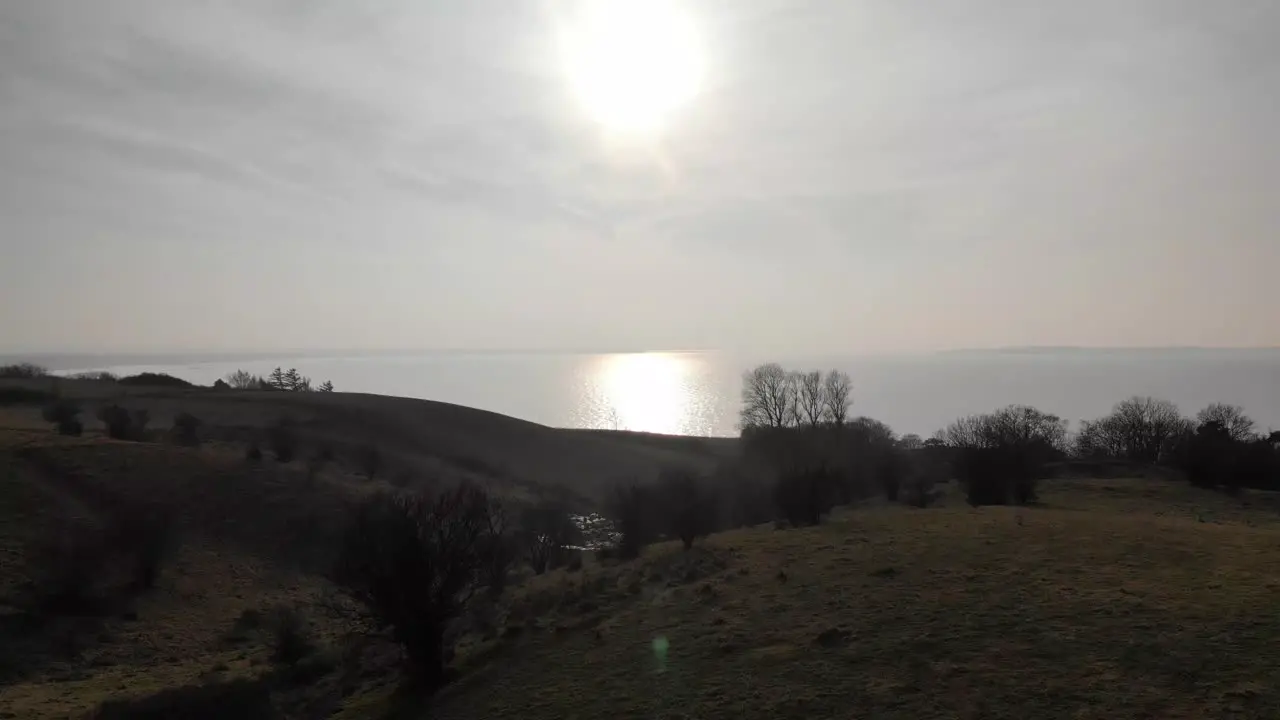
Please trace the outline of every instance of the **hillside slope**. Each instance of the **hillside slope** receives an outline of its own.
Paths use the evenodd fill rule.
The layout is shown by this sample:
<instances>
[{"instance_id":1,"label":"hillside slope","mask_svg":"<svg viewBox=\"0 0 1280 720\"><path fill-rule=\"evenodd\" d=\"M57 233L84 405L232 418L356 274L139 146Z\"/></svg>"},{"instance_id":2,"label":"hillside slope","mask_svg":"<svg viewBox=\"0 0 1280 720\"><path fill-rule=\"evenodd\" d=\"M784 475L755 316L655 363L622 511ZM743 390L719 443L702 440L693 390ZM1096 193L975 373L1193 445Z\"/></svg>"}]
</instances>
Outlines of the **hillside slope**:
<instances>
[{"instance_id":1,"label":"hillside slope","mask_svg":"<svg viewBox=\"0 0 1280 720\"><path fill-rule=\"evenodd\" d=\"M277 607L302 608L320 637L333 638L353 629L331 602L332 592L321 577L349 503L368 488L329 474L309 481L299 468L247 464L241 456L215 447L183 448L160 444L120 442L93 437L64 439L47 432L0 430L0 717L43 718L77 717L112 698L145 696L167 688L259 676L271 669L269 644L261 637L232 638L240 619L260 616ZM140 594L112 592L111 604L93 612L45 614L31 611L30 582L61 570L44 559L43 549L60 547L86 528L108 528L124 507L149 509L148 517L162 517L168 527L161 574L153 590ZM115 579L108 566L89 565L88 576L109 583ZM52 556L53 562L71 562L78 556L62 553Z\"/></svg>"},{"instance_id":2,"label":"hillside slope","mask_svg":"<svg viewBox=\"0 0 1280 720\"><path fill-rule=\"evenodd\" d=\"M555 576L526 589L507 625L519 622L527 629L492 660L481 656L469 677L444 693L433 718L623 718L1125 718L1280 717L1280 529L1272 498L1253 496L1250 506L1159 481L1049 482L1043 508L1027 509L948 507L924 510L884 507L842 512L826 526L801 530L747 530L720 534L687 556L671 546L655 546L640 564ZM356 706L348 717L363 717L368 706Z\"/></svg>"},{"instance_id":3,"label":"hillside slope","mask_svg":"<svg viewBox=\"0 0 1280 720\"><path fill-rule=\"evenodd\" d=\"M151 428L167 429L178 412L189 412L202 419L206 436L244 444L284 416L296 420L305 445L323 441L349 453L363 445L375 445L385 458L385 473L449 479L463 477L536 494L554 488L587 502L604 497L618 480L652 478L664 465L681 464L709 471L719 460L737 453L737 440L724 438L696 438L638 433L556 429L490 412L441 402L355 393L302 393L135 388L106 383L46 379L22 383L26 386L54 391L83 403L87 429L101 429L93 414L96 408L112 402L151 413ZM0 409L0 426L47 427L40 419L38 405Z\"/></svg>"},{"instance_id":4,"label":"hillside slope","mask_svg":"<svg viewBox=\"0 0 1280 720\"><path fill-rule=\"evenodd\" d=\"M1234 499L1167 480L1046 480L1037 508L968 508L952 486L940 507L918 510L876 503L838 510L824 526L799 530L745 529L714 535L686 554L670 544L655 545L633 563L588 558L583 568L530 578L524 572L501 602L469 618L455 664L461 676L428 707L401 686L395 651L324 579L332 545L350 503L386 482L365 480L337 464L310 478L303 463L249 462L234 441L212 441L198 448L56 436L46 429L0 429L0 716L47 719L79 716L105 701L141 698L165 690L225 692L231 686L255 692L237 718L731 718L1123 718L1280 717L1280 497L1252 492ZM155 588L96 615L39 618L24 610L27 582L41 566L32 550L84 522L106 521L121 503L145 503L173 522L175 539ZM272 421L282 409L298 415L310 433L362 432L378 437L378 423L344 404L332 420L325 399L218 397L211 402L179 393L140 398L156 415L187 408L231 429ZM261 624L282 606L300 615L316 649L298 666L277 663L271 631ZM475 415L480 428L502 427L509 456L534 456L522 443L561 432ZM451 410L373 400L380 416L411 424L415 411L462 417ZM668 439L565 433L626 448ZM478 438L480 431L459 421L453 434L424 422L436 438Z\"/></svg>"}]
</instances>

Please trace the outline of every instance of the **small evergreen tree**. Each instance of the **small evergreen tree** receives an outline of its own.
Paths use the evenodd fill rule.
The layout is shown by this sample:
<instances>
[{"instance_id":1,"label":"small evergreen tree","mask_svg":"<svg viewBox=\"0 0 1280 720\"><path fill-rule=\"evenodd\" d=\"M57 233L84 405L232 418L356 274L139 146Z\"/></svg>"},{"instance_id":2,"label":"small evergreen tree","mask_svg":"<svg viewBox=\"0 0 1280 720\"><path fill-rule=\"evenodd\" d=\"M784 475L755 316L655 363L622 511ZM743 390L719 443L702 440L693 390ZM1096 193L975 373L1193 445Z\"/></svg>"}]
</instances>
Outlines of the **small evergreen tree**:
<instances>
[{"instance_id":1,"label":"small evergreen tree","mask_svg":"<svg viewBox=\"0 0 1280 720\"><path fill-rule=\"evenodd\" d=\"M287 380L287 376L284 370L280 367L276 367L271 373L267 381L271 388L279 390L284 390L288 388Z\"/></svg>"}]
</instances>

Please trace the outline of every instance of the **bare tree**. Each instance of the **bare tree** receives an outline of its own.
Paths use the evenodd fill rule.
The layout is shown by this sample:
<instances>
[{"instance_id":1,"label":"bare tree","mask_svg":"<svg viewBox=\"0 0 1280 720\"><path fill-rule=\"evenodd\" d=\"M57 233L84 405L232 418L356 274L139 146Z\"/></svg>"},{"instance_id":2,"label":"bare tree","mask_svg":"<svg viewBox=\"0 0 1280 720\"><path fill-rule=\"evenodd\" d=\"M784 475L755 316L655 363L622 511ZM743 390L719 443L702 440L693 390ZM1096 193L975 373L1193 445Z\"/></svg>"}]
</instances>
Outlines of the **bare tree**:
<instances>
[{"instance_id":1,"label":"bare tree","mask_svg":"<svg viewBox=\"0 0 1280 720\"><path fill-rule=\"evenodd\" d=\"M966 490L969 502L974 505L1015 503L1024 504L1035 499L1035 481L1042 476L1046 462L1062 455L1066 444L1066 423L1058 417L1027 406L1010 406L985 415L972 416L958 420L946 429L944 436L948 445L958 451L956 473Z\"/></svg>"},{"instance_id":2,"label":"bare tree","mask_svg":"<svg viewBox=\"0 0 1280 720\"><path fill-rule=\"evenodd\" d=\"M1256 439L1255 422L1245 414L1241 407L1222 403L1213 403L1200 411L1196 417L1196 426L1202 426L1212 422L1218 423L1227 433L1234 442L1247 442Z\"/></svg>"},{"instance_id":3,"label":"bare tree","mask_svg":"<svg viewBox=\"0 0 1280 720\"><path fill-rule=\"evenodd\" d=\"M786 375L786 389L785 396L786 407L784 425L791 428L800 427L802 423L802 414L800 405L801 385L801 373L794 371L789 371Z\"/></svg>"},{"instance_id":4,"label":"bare tree","mask_svg":"<svg viewBox=\"0 0 1280 720\"><path fill-rule=\"evenodd\" d=\"M241 369L239 369L225 376L226 383L233 389L258 389L263 382L261 378Z\"/></svg>"},{"instance_id":5,"label":"bare tree","mask_svg":"<svg viewBox=\"0 0 1280 720\"><path fill-rule=\"evenodd\" d=\"M828 372L824 379L823 400L825 408L824 415L826 422L835 426L845 425L852 402L851 396L852 388L851 380L846 373L833 369Z\"/></svg>"},{"instance_id":6,"label":"bare tree","mask_svg":"<svg viewBox=\"0 0 1280 720\"><path fill-rule=\"evenodd\" d=\"M510 569L518 554L518 546L512 531L510 515L501 501L495 498L489 498L489 511L486 516L485 532L478 549L480 560L480 580L491 598L499 598L506 588Z\"/></svg>"},{"instance_id":7,"label":"bare tree","mask_svg":"<svg viewBox=\"0 0 1280 720\"><path fill-rule=\"evenodd\" d=\"M759 366L743 375L742 406L740 413L740 424L743 429L767 427L776 428L787 426L792 403L790 390L791 386L788 373L776 362Z\"/></svg>"},{"instance_id":8,"label":"bare tree","mask_svg":"<svg viewBox=\"0 0 1280 720\"><path fill-rule=\"evenodd\" d=\"M823 422L826 411L826 389L821 372L817 370L798 374L798 385L797 402L801 422L811 427L816 427Z\"/></svg>"},{"instance_id":9,"label":"bare tree","mask_svg":"<svg viewBox=\"0 0 1280 720\"><path fill-rule=\"evenodd\" d=\"M446 664L453 651L447 632L450 623L464 612L474 592L484 583L484 551L490 529L491 504L486 493L471 485L461 485L434 498L419 495L375 494L356 508L344 536L333 576L336 584L368 609L379 625L390 628L427 691L434 691L447 681Z\"/></svg>"},{"instance_id":10,"label":"bare tree","mask_svg":"<svg viewBox=\"0 0 1280 720\"><path fill-rule=\"evenodd\" d=\"M1132 461L1150 463L1158 462L1175 438L1189 430L1189 422L1182 417L1176 405L1170 401L1147 397L1134 396L1117 404L1110 415L1102 420L1105 431L1112 436L1109 442L1120 446L1123 450L1123 456Z\"/></svg>"}]
</instances>

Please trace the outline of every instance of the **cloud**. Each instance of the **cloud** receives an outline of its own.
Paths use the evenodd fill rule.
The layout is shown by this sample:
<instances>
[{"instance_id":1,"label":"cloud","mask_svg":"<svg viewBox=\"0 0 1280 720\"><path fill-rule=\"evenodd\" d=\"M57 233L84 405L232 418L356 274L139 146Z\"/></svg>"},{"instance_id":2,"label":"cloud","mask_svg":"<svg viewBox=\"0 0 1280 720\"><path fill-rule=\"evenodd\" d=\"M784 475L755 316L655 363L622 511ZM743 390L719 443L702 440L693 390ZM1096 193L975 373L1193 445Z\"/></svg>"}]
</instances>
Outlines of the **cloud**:
<instances>
[{"instance_id":1,"label":"cloud","mask_svg":"<svg viewBox=\"0 0 1280 720\"><path fill-rule=\"evenodd\" d=\"M304 322L290 332L291 345L491 343L505 337L550 347L625 344L629 334L651 345L819 345L818 350L1118 342L1258 342L1263 309L1280 299L1260 268L1278 265L1280 164L1270 132L1280 121L1280 53L1272 42L1280 8L1266 0L1244 0L1220 7L1189 0L999 2L699 0L688 4L705 40L705 91L655 139L621 139L594 125L566 88L555 40L562 4L522 0L389 0L371 5L334 0L41 2L0 4L0 213L7 221L0 278L0 317L16 350L83 344L100 294L177 290L157 277L178 277L217 330L177 337L163 308L153 309L126 334L94 336L91 344L259 344L272 341L265 327L241 332L255 304L355 306L399 324L323 323ZM61 268L71 275L56 302L32 303L40 290L29 268ZM254 283L256 297L228 299L220 274L237 273L237 292ZM452 308L416 323L415 307Z\"/></svg>"}]
</instances>

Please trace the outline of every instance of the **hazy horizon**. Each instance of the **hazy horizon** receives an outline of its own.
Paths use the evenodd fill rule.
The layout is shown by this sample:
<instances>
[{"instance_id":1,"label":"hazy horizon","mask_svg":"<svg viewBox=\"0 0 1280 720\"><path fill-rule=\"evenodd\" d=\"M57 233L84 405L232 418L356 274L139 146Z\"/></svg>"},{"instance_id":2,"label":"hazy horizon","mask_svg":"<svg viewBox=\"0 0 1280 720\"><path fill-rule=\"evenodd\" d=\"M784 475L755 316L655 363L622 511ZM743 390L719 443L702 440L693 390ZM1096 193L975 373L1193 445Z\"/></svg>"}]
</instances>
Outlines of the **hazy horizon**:
<instances>
[{"instance_id":1,"label":"hazy horizon","mask_svg":"<svg viewBox=\"0 0 1280 720\"><path fill-rule=\"evenodd\" d=\"M1220 5L1187 0L997 2L712 0L475 0L465 3L395 0L370 6L334 0L232 0L220 3L43 0L0 4L0 325L0 352L305 352L320 348L521 348L527 351L700 348L752 353L875 354L1034 346L1278 346L1280 239L1280 92L1280 4L1261 0Z\"/></svg>"},{"instance_id":2,"label":"hazy horizon","mask_svg":"<svg viewBox=\"0 0 1280 720\"><path fill-rule=\"evenodd\" d=\"M614 428L697 435L736 435L742 372L761 362L776 361L790 369L839 369L849 373L853 383L853 413L882 420L901 433L930 434L957 418L1012 404L1031 405L1074 422L1104 415L1116 402L1135 395L1168 399L1190 415L1213 402L1241 405L1263 428L1280 427L1280 349L1236 350L1222 349L1174 350L1114 349L1089 351L983 351L884 356L743 355L719 352L653 353L591 353L377 352L239 356L91 356L50 358L57 373L110 369L120 375L161 371L206 386L238 369L265 376L275 367L294 367L317 383L330 380L338 391L409 397L454 403L559 427Z\"/></svg>"},{"instance_id":3,"label":"hazy horizon","mask_svg":"<svg viewBox=\"0 0 1280 720\"><path fill-rule=\"evenodd\" d=\"M256 350L251 349L163 351L140 350L115 352L68 351L52 350L25 352L0 352L0 363L31 362L59 372L97 370L107 364L85 365L88 361L99 360L116 365L152 364L169 360L228 361L242 359L363 357L368 356L468 355L485 356L508 355L548 356L654 354L733 354L751 357L753 362L763 362L773 358L784 360L796 357L797 353L734 352L710 348L452 348L401 347L397 348L335 348ZM1280 360L1280 346L1008 346L983 348L958 348L923 351L848 352L825 356L836 359L862 359L885 360L964 356L1077 354L1088 355L1130 354L1143 356L1187 354L1198 355L1214 353L1250 355L1275 353ZM813 354L798 353L809 357Z\"/></svg>"}]
</instances>

